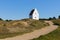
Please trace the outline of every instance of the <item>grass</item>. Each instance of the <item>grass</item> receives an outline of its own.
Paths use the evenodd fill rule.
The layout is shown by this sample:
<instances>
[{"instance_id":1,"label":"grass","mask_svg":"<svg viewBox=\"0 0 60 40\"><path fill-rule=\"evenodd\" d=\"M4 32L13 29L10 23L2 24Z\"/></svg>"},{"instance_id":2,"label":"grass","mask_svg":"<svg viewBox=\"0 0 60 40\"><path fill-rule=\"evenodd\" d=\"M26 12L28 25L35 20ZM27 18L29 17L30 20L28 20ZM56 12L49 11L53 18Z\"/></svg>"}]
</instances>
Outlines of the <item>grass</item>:
<instances>
[{"instance_id":1,"label":"grass","mask_svg":"<svg viewBox=\"0 0 60 40\"><path fill-rule=\"evenodd\" d=\"M9 37L13 37L19 35L25 34L26 33L31 32L38 29L42 28L46 26L48 26L48 24L41 20L37 20L27 19L21 19L23 20L18 20L6 21L0 20L0 39L6 38Z\"/></svg>"},{"instance_id":2,"label":"grass","mask_svg":"<svg viewBox=\"0 0 60 40\"><path fill-rule=\"evenodd\" d=\"M60 40L60 19L56 19L58 20L50 20L55 24L53 25L58 25L59 27L59 28L52 32L46 35L41 36L37 38L31 39L34 40Z\"/></svg>"}]
</instances>

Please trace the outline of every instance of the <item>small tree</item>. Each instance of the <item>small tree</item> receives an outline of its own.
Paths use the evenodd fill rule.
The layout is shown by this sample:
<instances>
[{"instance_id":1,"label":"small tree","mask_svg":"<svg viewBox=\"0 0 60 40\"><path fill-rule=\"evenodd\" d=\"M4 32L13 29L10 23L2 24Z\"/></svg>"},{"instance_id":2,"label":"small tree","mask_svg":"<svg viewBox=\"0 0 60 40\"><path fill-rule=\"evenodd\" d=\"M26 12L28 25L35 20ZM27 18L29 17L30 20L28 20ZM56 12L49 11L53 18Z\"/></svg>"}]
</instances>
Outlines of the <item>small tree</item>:
<instances>
[{"instance_id":1,"label":"small tree","mask_svg":"<svg viewBox=\"0 0 60 40\"><path fill-rule=\"evenodd\" d=\"M1 17L0 20L3 20Z\"/></svg>"},{"instance_id":2,"label":"small tree","mask_svg":"<svg viewBox=\"0 0 60 40\"><path fill-rule=\"evenodd\" d=\"M58 19L60 19L60 15L59 14Z\"/></svg>"},{"instance_id":3,"label":"small tree","mask_svg":"<svg viewBox=\"0 0 60 40\"><path fill-rule=\"evenodd\" d=\"M49 16L49 20L52 20L51 16L50 18Z\"/></svg>"},{"instance_id":4,"label":"small tree","mask_svg":"<svg viewBox=\"0 0 60 40\"><path fill-rule=\"evenodd\" d=\"M53 19L56 19L56 17L53 17Z\"/></svg>"},{"instance_id":5,"label":"small tree","mask_svg":"<svg viewBox=\"0 0 60 40\"><path fill-rule=\"evenodd\" d=\"M5 20L8 22L13 21L11 20Z\"/></svg>"}]
</instances>

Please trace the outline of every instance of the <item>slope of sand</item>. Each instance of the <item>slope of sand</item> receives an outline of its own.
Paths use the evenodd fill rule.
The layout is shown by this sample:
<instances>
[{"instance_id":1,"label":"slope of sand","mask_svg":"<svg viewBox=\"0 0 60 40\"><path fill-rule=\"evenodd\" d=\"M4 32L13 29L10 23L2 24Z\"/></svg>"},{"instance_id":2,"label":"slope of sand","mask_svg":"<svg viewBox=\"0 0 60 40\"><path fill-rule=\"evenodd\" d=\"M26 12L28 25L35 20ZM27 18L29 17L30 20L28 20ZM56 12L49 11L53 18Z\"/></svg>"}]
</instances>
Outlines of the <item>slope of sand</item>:
<instances>
[{"instance_id":1,"label":"slope of sand","mask_svg":"<svg viewBox=\"0 0 60 40\"><path fill-rule=\"evenodd\" d=\"M0 39L1 40L28 40L39 37L39 36L47 34L57 29L59 27L55 25L52 25L54 24L50 21L45 21L45 22L50 24L51 25L44 28L38 30L32 31L34 32L23 34L25 35L20 35L15 37L3 39Z\"/></svg>"}]
</instances>

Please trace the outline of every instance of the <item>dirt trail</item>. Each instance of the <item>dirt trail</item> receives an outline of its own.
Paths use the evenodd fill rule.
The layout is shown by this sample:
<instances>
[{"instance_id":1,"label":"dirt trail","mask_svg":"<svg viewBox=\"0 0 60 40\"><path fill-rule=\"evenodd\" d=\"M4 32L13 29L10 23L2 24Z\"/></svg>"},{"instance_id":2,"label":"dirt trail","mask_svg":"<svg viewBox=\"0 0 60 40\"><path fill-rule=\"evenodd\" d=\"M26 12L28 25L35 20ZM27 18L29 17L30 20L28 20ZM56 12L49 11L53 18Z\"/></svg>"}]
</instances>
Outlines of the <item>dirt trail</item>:
<instances>
[{"instance_id":1,"label":"dirt trail","mask_svg":"<svg viewBox=\"0 0 60 40\"><path fill-rule=\"evenodd\" d=\"M45 21L45 22L50 24L51 25L44 28L38 30L32 31L34 32L23 34L25 35L20 35L15 37L3 39L0 39L1 40L28 40L39 37L39 36L47 34L57 29L59 27L55 25L52 25L54 24L50 21Z\"/></svg>"}]
</instances>

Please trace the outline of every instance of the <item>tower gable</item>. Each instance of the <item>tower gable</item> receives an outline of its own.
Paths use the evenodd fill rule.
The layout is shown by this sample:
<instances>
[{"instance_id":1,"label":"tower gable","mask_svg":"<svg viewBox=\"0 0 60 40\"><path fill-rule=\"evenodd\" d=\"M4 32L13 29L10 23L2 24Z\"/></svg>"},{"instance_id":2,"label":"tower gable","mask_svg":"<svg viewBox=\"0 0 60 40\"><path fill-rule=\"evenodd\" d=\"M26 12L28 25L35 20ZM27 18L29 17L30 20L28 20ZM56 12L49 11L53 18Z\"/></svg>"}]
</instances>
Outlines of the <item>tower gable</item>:
<instances>
[{"instance_id":1,"label":"tower gable","mask_svg":"<svg viewBox=\"0 0 60 40\"><path fill-rule=\"evenodd\" d=\"M30 12L29 17L29 18L37 20L39 20L39 14L37 10L38 9L34 9Z\"/></svg>"}]
</instances>

